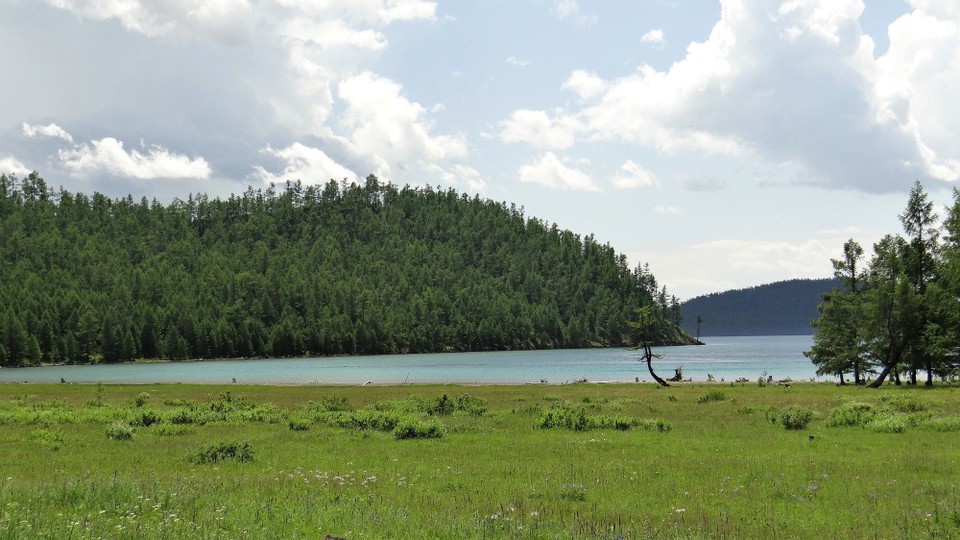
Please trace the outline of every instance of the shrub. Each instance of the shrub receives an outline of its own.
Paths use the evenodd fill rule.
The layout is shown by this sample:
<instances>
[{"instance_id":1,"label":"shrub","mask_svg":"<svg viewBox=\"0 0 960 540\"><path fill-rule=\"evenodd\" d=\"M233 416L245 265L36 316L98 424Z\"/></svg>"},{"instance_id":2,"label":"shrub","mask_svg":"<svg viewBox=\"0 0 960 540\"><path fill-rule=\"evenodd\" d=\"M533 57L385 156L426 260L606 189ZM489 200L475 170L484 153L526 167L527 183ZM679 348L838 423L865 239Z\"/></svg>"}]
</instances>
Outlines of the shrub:
<instances>
[{"instance_id":1,"label":"shrub","mask_svg":"<svg viewBox=\"0 0 960 540\"><path fill-rule=\"evenodd\" d=\"M671 424L667 421L660 418L654 419L642 419L634 421L634 426L642 430L647 431L669 432L672 428Z\"/></svg>"},{"instance_id":2,"label":"shrub","mask_svg":"<svg viewBox=\"0 0 960 540\"><path fill-rule=\"evenodd\" d=\"M872 405L867 403L851 401L845 403L831 411L830 415L826 423L827 427L845 427L864 426L872 420L875 414Z\"/></svg>"},{"instance_id":3,"label":"shrub","mask_svg":"<svg viewBox=\"0 0 960 540\"><path fill-rule=\"evenodd\" d=\"M786 430L797 430L804 429L814 416L812 409L797 405L793 405L785 408L779 415L779 421Z\"/></svg>"},{"instance_id":4,"label":"shrub","mask_svg":"<svg viewBox=\"0 0 960 540\"><path fill-rule=\"evenodd\" d=\"M461 394L456 401L456 410L475 416L482 416L488 409L487 403L485 399L467 394Z\"/></svg>"},{"instance_id":5,"label":"shrub","mask_svg":"<svg viewBox=\"0 0 960 540\"><path fill-rule=\"evenodd\" d=\"M890 409L897 412L908 413L912 413L922 411L926 409L926 404L914 396L900 394L892 395L888 395L881 396L880 400Z\"/></svg>"},{"instance_id":6,"label":"shrub","mask_svg":"<svg viewBox=\"0 0 960 540\"><path fill-rule=\"evenodd\" d=\"M432 415L449 415L453 413L455 409L455 402L445 393L436 398L432 404L428 408L426 412Z\"/></svg>"},{"instance_id":7,"label":"shrub","mask_svg":"<svg viewBox=\"0 0 960 540\"><path fill-rule=\"evenodd\" d=\"M168 416L168 421L173 424L178 424L178 425L195 423L195 417L192 411L188 409L183 408L172 411Z\"/></svg>"},{"instance_id":8,"label":"shrub","mask_svg":"<svg viewBox=\"0 0 960 540\"><path fill-rule=\"evenodd\" d=\"M193 453L188 456L188 461L197 464L210 464L227 461L246 462L253 461L254 455L249 444L245 442L219 442L199 448Z\"/></svg>"},{"instance_id":9,"label":"shrub","mask_svg":"<svg viewBox=\"0 0 960 540\"><path fill-rule=\"evenodd\" d=\"M132 426L147 427L157 423L160 423L162 419L158 413L151 409L141 409L133 413L130 423Z\"/></svg>"},{"instance_id":10,"label":"shrub","mask_svg":"<svg viewBox=\"0 0 960 540\"><path fill-rule=\"evenodd\" d=\"M540 429L565 428L579 431L583 431L590 427L590 423L587 418L585 411L582 407L574 408L568 405L552 407L542 412L535 423L535 427Z\"/></svg>"},{"instance_id":11,"label":"shrub","mask_svg":"<svg viewBox=\"0 0 960 540\"><path fill-rule=\"evenodd\" d=\"M881 433L905 433L909 420L906 415L900 414L882 414L877 416L865 426L870 430Z\"/></svg>"},{"instance_id":12,"label":"shrub","mask_svg":"<svg viewBox=\"0 0 960 540\"><path fill-rule=\"evenodd\" d=\"M679 401L678 400L678 398L674 395L670 394L672 395L668 395L668 401L673 402Z\"/></svg>"},{"instance_id":13,"label":"shrub","mask_svg":"<svg viewBox=\"0 0 960 540\"><path fill-rule=\"evenodd\" d=\"M922 429L939 432L953 432L960 431L960 417L948 417L946 418L929 418L919 423L918 426Z\"/></svg>"},{"instance_id":14,"label":"shrub","mask_svg":"<svg viewBox=\"0 0 960 540\"><path fill-rule=\"evenodd\" d=\"M309 430L312 424L312 420L308 418L301 416L293 416L288 419L288 426L290 430L295 431L304 431Z\"/></svg>"},{"instance_id":15,"label":"shrub","mask_svg":"<svg viewBox=\"0 0 960 540\"><path fill-rule=\"evenodd\" d=\"M395 439L434 438L439 438L443 436L445 432L445 427L439 420L433 419L427 421L411 418L405 418L399 422L393 431Z\"/></svg>"},{"instance_id":16,"label":"shrub","mask_svg":"<svg viewBox=\"0 0 960 540\"><path fill-rule=\"evenodd\" d=\"M345 397L340 396L331 395L322 397L320 403L324 410L329 411L348 411L350 408Z\"/></svg>"},{"instance_id":17,"label":"shrub","mask_svg":"<svg viewBox=\"0 0 960 540\"><path fill-rule=\"evenodd\" d=\"M151 394L147 392L140 392L134 399L134 405L137 407L143 407L151 397Z\"/></svg>"},{"instance_id":18,"label":"shrub","mask_svg":"<svg viewBox=\"0 0 960 540\"><path fill-rule=\"evenodd\" d=\"M117 422L108 427L106 431L106 435L109 439L122 441L125 440L131 440L133 437L133 429L129 426L121 422Z\"/></svg>"},{"instance_id":19,"label":"shrub","mask_svg":"<svg viewBox=\"0 0 960 540\"><path fill-rule=\"evenodd\" d=\"M697 403L700 404L712 402L718 402L726 400L726 395L722 391L718 390L713 390L697 398Z\"/></svg>"}]
</instances>

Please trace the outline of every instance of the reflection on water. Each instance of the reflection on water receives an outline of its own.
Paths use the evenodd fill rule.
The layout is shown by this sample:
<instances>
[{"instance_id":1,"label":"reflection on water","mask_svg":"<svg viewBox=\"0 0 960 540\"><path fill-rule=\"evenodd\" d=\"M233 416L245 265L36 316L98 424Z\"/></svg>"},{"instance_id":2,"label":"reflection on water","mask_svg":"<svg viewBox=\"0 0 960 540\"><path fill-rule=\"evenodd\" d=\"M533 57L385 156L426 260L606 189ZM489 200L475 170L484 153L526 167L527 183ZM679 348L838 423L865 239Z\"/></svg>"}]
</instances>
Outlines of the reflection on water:
<instances>
[{"instance_id":1,"label":"reflection on water","mask_svg":"<svg viewBox=\"0 0 960 540\"><path fill-rule=\"evenodd\" d=\"M557 383L586 379L590 381L618 381L651 380L638 352L621 349L572 350L399 355L326 358L273 359L79 366L54 366L34 368L0 369L0 381L56 382L62 379L71 382L136 383L226 383L234 380L247 384L351 384L450 383L534 383L542 380ZM805 380L816 377L815 368L803 354L812 344L811 336L765 336L761 337L704 337L705 346L665 347L653 349L660 357L653 362L658 375L673 376L675 367L682 366L684 377L704 382L710 374L717 380L733 381L741 376L754 381L765 373L777 379Z\"/></svg>"}]
</instances>

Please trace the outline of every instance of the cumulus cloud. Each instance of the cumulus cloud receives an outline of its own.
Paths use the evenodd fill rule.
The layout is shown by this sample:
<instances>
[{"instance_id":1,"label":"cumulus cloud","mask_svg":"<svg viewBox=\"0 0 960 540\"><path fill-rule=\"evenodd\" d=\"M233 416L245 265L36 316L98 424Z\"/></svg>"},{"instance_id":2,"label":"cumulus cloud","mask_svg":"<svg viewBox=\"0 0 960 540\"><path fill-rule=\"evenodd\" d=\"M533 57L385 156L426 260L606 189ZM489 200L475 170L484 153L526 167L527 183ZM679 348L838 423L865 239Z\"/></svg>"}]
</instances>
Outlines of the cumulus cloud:
<instances>
[{"instance_id":1,"label":"cumulus cloud","mask_svg":"<svg viewBox=\"0 0 960 540\"><path fill-rule=\"evenodd\" d=\"M506 63L512 66L519 67L525 67L529 65L529 62L527 61L520 60L512 56L506 59Z\"/></svg>"},{"instance_id":2,"label":"cumulus cloud","mask_svg":"<svg viewBox=\"0 0 960 540\"><path fill-rule=\"evenodd\" d=\"M483 192L487 186L487 181L482 177L481 173L474 168L463 164L455 164L448 170L438 166L432 166L431 168L445 183L456 185L462 185L472 192Z\"/></svg>"},{"instance_id":3,"label":"cumulus cloud","mask_svg":"<svg viewBox=\"0 0 960 540\"><path fill-rule=\"evenodd\" d=\"M581 14L579 6L576 0L555 0L553 10L556 16L561 19L571 19L576 21L579 26L587 26L596 22L596 15L589 16Z\"/></svg>"},{"instance_id":4,"label":"cumulus cloud","mask_svg":"<svg viewBox=\"0 0 960 540\"><path fill-rule=\"evenodd\" d=\"M0 158L0 174L23 176L33 172L15 158L10 156L4 158Z\"/></svg>"},{"instance_id":5,"label":"cumulus cloud","mask_svg":"<svg viewBox=\"0 0 960 540\"><path fill-rule=\"evenodd\" d=\"M519 171L520 180L524 182L535 183L551 188L558 189L590 191L600 191L593 181L583 172L573 167L569 167L565 164L552 152L546 152L533 161L522 166Z\"/></svg>"},{"instance_id":6,"label":"cumulus cloud","mask_svg":"<svg viewBox=\"0 0 960 540\"><path fill-rule=\"evenodd\" d=\"M282 149L276 150L269 146L262 151L264 154L278 158L284 162L284 167L280 173L272 173L261 166L255 166L252 176L266 183L282 183L288 180L300 180L305 184L323 184L331 180L358 180L359 176L354 172L338 163L321 150L304 145L298 142Z\"/></svg>"},{"instance_id":7,"label":"cumulus cloud","mask_svg":"<svg viewBox=\"0 0 960 540\"><path fill-rule=\"evenodd\" d=\"M652 29L644 34L641 38L641 42L654 45L663 45L665 42L665 38L664 33L662 29Z\"/></svg>"},{"instance_id":8,"label":"cumulus cloud","mask_svg":"<svg viewBox=\"0 0 960 540\"><path fill-rule=\"evenodd\" d=\"M642 64L635 73L608 80L582 70L573 71L562 87L584 100L582 107L556 112L553 118L523 110L511 114L501 137L508 142L531 142L539 129L549 134L559 118L578 128L577 136L591 142L624 141L671 155L695 153L749 159L764 166L793 172L791 180L797 183L882 192L901 189L917 178L960 179L960 157L955 142L960 136L960 110L951 103L960 92L960 17L955 9L930 0L911 0L915 10L890 26L890 48L885 57L874 59L872 40L862 32L859 22L864 6L860 0L790 0L721 0L721 17L706 40L689 44L686 56L664 71ZM575 1L556 2L557 15L571 16L578 12ZM544 147L567 148L572 133L565 138ZM657 42L663 35L653 32L645 36L647 42Z\"/></svg>"},{"instance_id":9,"label":"cumulus cloud","mask_svg":"<svg viewBox=\"0 0 960 540\"><path fill-rule=\"evenodd\" d=\"M73 143L73 137L62 128L55 123L51 123L47 125L31 125L26 122L21 125L23 134L30 138L41 137L60 139L68 143Z\"/></svg>"},{"instance_id":10,"label":"cumulus cloud","mask_svg":"<svg viewBox=\"0 0 960 540\"><path fill-rule=\"evenodd\" d=\"M426 117L426 109L421 105L411 101L402 95L402 87L396 82L369 72L364 72L339 82L337 94L347 108L338 122L347 134L339 139L359 154L365 154L376 160L376 173L388 177L396 170L402 169L412 164L427 165L439 161L465 157L467 153L466 143L461 136L431 135L433 126Z\"/></svg>"},{"instance_id":11,"label":"cumulus cloud","mask_svg":"<svg viewBox=\"0 0 960 540\"><path fill-rule=\"evenodd\" d=\"M49 5L70 11L82 17L95 20L117 20L125 29L151 36L163 35L178 29L201 33L221 42L233 44L245 41L250 37L255 21L253 8L248 0L206 0L199 2L180 0L153 1L148 0L45 0Z\"/></svg>"},{"instance_id":12,"label":"cumulus cloud","mask_svg":"<svg viewBox=\"0 0 960 540\"><path fill-rule=\"evenodd\" d=\"M58 156L63 166L76 176L87 176L98 173L105 173L115 176L139 179L155 179L159 178L174 179L184 178L203 179L210 177L211 170L206 160L200 157L192 159L184 155L176 154L161 146L145 147L143 153L137 150L125 151L122 141L110 137L94 141L59 151Z\"/></svg>"},{"instance_id":13,"label":"cumulus cloud","mask_svg":"<svg viewBox=\"0 0 960 540\"><path fill-rule=\"evenodd\" d=\"M613 185L617 188L622 189L657 187L660 183L656 176L651 172L643 168L631 160L627 160L619 169L617 173L612 180Z\"/></svg>"},{"instance_id":14,"label":"cumulus cloud","mask_svg":"<svg viewBox=\"0 0 960 540\"><path fill-rule=\"evenodd\" d=\"M579 122L573 117L563 116L552 118L544 111L518 110L511 114L510 118L501 122L502 130L499 138L506 142L524 142L539 148L561 149L568 148L574 144L576 131L580 128Z\"/></svg>"}]
</instances>

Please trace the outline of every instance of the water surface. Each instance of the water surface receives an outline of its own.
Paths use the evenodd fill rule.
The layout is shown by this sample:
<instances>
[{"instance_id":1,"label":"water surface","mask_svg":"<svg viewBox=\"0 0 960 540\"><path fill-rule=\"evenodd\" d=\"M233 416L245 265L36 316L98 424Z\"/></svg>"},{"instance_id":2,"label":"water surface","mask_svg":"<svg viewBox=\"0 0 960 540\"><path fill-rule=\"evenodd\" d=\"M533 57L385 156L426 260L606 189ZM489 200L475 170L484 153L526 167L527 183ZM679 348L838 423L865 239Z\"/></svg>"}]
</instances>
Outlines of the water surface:
<instances>
[{"instance_id":1,"label":"water surface","mask_svg":"<svg viewBox=\"0 0 960 540\"><path fill-rule=\"evenodd\" d=\"M560 383L581 380L630 382L638 378L642 381L652 381L637 351L621 349L587 349L579 350L523 351L365 356L322 358L234 360L192 362L117 364L0 369L0 382L58 382L62 378L68 382L141 383L228 383L234 381L245 384L356 384L449 383L516 384L541 382ZM704 346L660 347L653 350L661 358L654 360L654 368L664 379L673 376L675 366L682 366L683 377L704 382L710 374L717 380L732 381L742 376L753 381L765 374L781 379L807 380L816 377L814 365L802 354L812 346L812 336L738 337L704 337Z\"/></svg>"}]
</instances>

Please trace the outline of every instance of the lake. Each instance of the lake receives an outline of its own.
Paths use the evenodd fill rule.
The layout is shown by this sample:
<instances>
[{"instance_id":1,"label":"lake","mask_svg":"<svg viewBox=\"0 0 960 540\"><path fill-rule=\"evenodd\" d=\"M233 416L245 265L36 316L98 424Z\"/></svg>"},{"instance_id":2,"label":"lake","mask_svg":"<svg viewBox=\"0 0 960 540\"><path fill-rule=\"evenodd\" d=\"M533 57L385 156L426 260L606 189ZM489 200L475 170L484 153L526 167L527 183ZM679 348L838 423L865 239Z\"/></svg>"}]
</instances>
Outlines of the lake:
<instances>
[{"instance_id":1,"label":"lake","mask_svg":"<svg viewBox=\"0 0 960 540\"><path fill-rule=\"evenodd\" d=\"M0 369L0 382L59 382L61 378L69 382L142 384L157 383L229 383L233 381L244 384L362 384L443 383L516 384L541 382L562 383L585 379L592 382L652 380L638 352L621 349L581 349L575 350L525 351L275 359L228 360L195 362L116 364L73 366L53 366ZM810 380L835 380L815 376L815 366L802 354L812 346L812 336L773 336L739 337L704 337L705 346L655 347L654 370L663 378L673 377L675 366L682 366L683 377L705 382L710 374L717 380L733 381L741 376L754 381L765 373L777 379Z\"/></svg>"}]
</instances>

